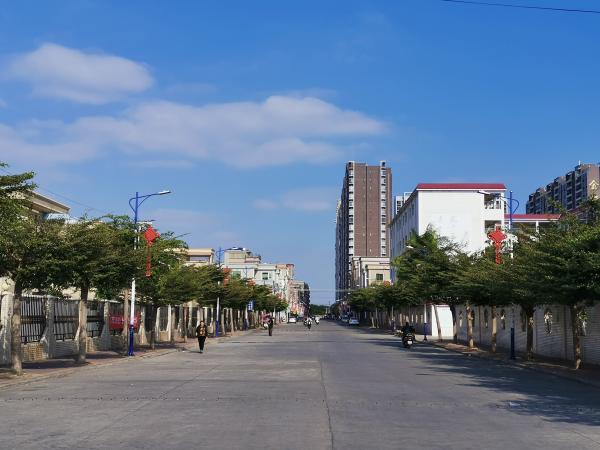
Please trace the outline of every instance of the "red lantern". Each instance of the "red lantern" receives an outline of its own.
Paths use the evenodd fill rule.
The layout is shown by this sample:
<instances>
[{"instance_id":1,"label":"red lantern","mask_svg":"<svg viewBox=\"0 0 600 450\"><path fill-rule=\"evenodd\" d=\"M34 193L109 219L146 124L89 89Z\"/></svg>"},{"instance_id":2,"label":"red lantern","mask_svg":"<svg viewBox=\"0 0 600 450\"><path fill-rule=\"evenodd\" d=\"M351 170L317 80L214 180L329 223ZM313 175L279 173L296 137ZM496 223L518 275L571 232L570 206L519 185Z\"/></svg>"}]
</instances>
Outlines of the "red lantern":
<instances>
[{"instance_id":1,"label":"red lantern","mask_svg":"<svg viewBox=\"0 0 600 450\"><path fill-rule=\"evenodd\" d=\"M498 227L494 231L488 234L489 239L493 242L495 249L495 260L496 264L501 264L501 253L502 243L506 238L506 234L502 232Z\"/></svg>"},{"instance_id":2,"label":"red lantern","mask_svg":"<svg viewBox=\"0 0 600 450\"><path fill-rule=\"evenodd\" d=\"M145 272L146 277L150 277L152 275L151 270L151 248L154 242L160 235L157 231L153 229L151 223L146 229L144 233L144 237L146 241L147 245L147 255L146 270L146 274Z\"/></svg>"}]
</instances>

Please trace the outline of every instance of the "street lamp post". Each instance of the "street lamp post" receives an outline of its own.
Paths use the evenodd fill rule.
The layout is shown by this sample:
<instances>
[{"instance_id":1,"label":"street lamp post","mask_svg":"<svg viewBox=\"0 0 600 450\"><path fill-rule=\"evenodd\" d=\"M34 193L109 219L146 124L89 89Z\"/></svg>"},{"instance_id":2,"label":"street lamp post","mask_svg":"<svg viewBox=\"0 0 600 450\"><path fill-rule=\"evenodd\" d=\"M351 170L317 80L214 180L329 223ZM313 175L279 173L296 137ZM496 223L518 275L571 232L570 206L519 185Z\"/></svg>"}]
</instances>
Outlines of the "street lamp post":
<instances>
[{"instance_id":1,"label":"street lamp post","mask_svg":"<svg viewBox=\"0 0 600 450\"><path fill-rule=\"evenodd\" d=\"M508 230L511 234L513 227L513 218L515 211L519 208L520 202L513 198L513 193L512 189L509 193L509 199L507 200L502 196L500 197L503 202L508 206L509 216L509 225ZM515 350L515 319L514 308L512 308L511 320L510 339L510 359L516 359ZM510 236L508 236L510 249L510 254L511 258L513 257L512 246L512 240ZM490 194L486 191L477 191L481 194ZM504 214L503 212L502 220L502 224L504 224ZM516 202L516 206L513 208L513 202Z\"/></svg>"},{"instance_id":2,"label":"street lamp post","mask_svg":"<svg viewBox=\"0 0 600 450\"><path fill-rule=\"evenodd\" d=\"M134 214L134 225L136 233L134 244L134 249L137 249L138 241L137 231L137 226L139 218L138 212L140 207L144 201L153 196L170 194L171 190L164 190L152 194L140 195L137 191L135 197L129 198L129 205ZM135 314L136 286L135 276L132 280L131 291L131 304L129 330L129 337L128 356L134 356L134 336Z\"/></svg>"}]
</instances>

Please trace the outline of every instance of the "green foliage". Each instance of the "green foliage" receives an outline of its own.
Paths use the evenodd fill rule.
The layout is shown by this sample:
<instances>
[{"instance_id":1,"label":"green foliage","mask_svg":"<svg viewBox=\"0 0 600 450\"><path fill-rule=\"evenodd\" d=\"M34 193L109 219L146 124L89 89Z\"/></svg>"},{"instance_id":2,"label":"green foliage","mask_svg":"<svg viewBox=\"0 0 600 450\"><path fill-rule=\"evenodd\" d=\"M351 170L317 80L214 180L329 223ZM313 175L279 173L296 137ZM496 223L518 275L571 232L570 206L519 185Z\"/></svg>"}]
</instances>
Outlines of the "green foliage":
<instances>
[{"instance_id":1,"label":"green foliage","mask_svg":"<svg viewBox=\"0 0 600 450\"><path fill-rule=\"evenodd\" d=\"M72 224L65 225L61 238L64 251L64 260L61 266L63 270L59 280L64 287L75 286L82 290L82 296L90 289L96 289L100 296L112 298L127 287L138 270L139 260L133 248L135 233L133 225L127 217L108 216L100 219L89 219L85 217Z\"/></svg>"}]
</instances>

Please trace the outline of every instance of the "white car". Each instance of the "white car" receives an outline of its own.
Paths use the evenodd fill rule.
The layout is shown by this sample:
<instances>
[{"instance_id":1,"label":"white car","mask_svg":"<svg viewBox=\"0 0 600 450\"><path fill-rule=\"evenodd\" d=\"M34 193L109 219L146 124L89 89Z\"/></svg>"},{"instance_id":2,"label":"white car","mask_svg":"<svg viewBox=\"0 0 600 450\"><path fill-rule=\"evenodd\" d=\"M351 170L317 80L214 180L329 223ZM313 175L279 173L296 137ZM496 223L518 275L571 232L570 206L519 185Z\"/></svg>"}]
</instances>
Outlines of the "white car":
<instances>
[{"instance_id":1,"label":"white car","mask_svg":"<svg viewBox=\"0 0 600 450\"><path fill-rule=\"evenodd\" d=\"M289 323L295 323L293 324L297 323L297 321L296 317L289 317L288 322Z\"/></svg>"},{"instance_id":2,"label":"white car","mask_svg":"<svg viewBox=\"0 0 600 450\"><path fill-rule=\"evenodd\" d=\"M348 322L349 325L359 325L359 320L356 318L350 318Z\"/></svg>"}]
</instances>

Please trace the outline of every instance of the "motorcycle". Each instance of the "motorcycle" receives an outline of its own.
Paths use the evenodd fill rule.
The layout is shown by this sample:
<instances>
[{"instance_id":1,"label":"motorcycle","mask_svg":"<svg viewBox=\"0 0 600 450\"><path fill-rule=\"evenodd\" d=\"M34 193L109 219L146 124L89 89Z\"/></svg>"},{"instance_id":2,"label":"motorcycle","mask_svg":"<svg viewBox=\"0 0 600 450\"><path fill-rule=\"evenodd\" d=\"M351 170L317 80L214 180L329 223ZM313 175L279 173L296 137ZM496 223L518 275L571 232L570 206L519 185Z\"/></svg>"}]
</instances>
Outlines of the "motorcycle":
<instances>
[{"instance_id":1,"label":"motorcycle","mask_svg":"<svg viewBox=\"0 0 600 450\"><path fill-rule=\"evenodd\" d=\"M415 334L413 330L406 332L402 333L402 343L404 347L405 348L410 349L413 344L415 341Z\"/></svg>"}]
</instances>

